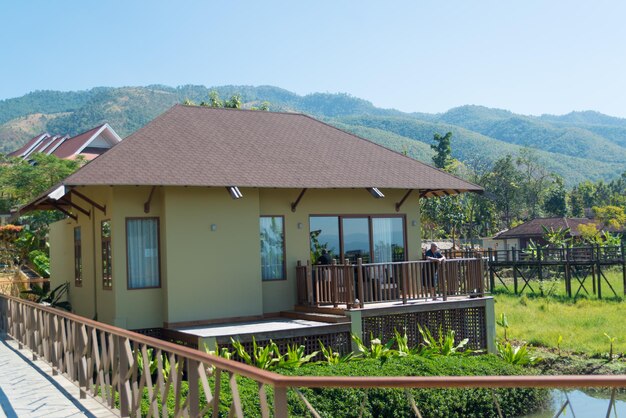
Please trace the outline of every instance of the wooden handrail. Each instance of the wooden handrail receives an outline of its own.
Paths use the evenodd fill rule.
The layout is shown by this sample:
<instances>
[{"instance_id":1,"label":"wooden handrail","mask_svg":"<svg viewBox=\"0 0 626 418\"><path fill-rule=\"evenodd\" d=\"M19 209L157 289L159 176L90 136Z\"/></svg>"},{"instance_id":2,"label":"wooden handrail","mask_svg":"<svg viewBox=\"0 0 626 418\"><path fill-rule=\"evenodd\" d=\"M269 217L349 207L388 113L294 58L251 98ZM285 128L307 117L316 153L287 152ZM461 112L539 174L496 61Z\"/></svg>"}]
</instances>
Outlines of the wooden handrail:
<instances>
[{"instance_id":1,"label":"wooden handrail","mask_svg":"<svg viewBox=\"0 0 626 418\"><path fill-rule=\"evenodd\" d=\"M120 412L122 416L139 416L141 412L141 399L147 395L150 406L149 416L160 416L159 404L166 416L169 409L166 400L170 390L174 391L176 403L172 412L176 415L203 416L211 411L217 417L221 376L222 371L229 374L230 388L233 393L230 415L244 416L235 375L245 376L259 383L259 396L262 417L270 417L264 384L274 387L274 416L284 418L288 417L287 390L301 388L436 388L447 389L470 388L566 388L593 387L626 388L626 375L570 376L390 376L382 377L362 376L286 376L271 372L126 330L10 296L0 295L0 328L12 333L20 345L27 345L38 356L52 365L55 372L65 373L81 390L81 397L86 391L103 398L112 408L115 404L115 394L119 394ZM154 349L159 362L155 384L146 362L151 359L147 349ZM172 367L168 377L163 373L162 356L169 358ZM201 411L199 389L204 390L208 405ZM188 382L189 392L185 396L181 392L183 378ZM207 378L216 379L212 393ZM138 369L138 357L143 359L143 370Z\"/></svg>"}]
</instances>

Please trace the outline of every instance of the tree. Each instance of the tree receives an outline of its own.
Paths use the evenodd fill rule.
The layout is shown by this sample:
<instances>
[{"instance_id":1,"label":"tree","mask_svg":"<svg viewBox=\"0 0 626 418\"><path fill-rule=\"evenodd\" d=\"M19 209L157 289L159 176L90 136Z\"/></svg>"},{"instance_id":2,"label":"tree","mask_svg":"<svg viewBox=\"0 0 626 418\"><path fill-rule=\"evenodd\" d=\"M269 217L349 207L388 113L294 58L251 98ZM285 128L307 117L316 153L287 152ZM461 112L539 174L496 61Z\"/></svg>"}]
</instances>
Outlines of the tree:
<instances>
[{"instance_id":1,"label":"tree","mask_svg":"<svg viewBox=\"0 0 626 418\"><path fill-rule=\"evenodd\" d=\"M604 228L609 227L616 229L621 229L626 223L626 214L624 208L619 207L615 206L608 205L606 206L594 206L593 211L596 219L598 219L602 224Z\"/></svg>"},{"instance_id":2,"label":"tree","mask_svg":"<svg viewBox=\"0 0 626 418\"><path fill-rule=\"evenodd\" d=\"M528 218L535 218L541 215L541 209L543 200L549 188L551 174L538 162L537 152L525 147L520 152L515 162L523 176L520 186L520 192L523 199Z\"/></svg>"},{"instance_id":3,"label":"tree","mask_svg":"<svg viewBox=\"0 0 626 418\"><path fill-rule=\"evenodd\" d=\"M431 144L431 149L435 150L435 155L432 157L435 167L442 169L446 171L451 172L455 162L451 155L452 152L451 147L451 141L452 133L448 132L443 136L437 133L434 134L434 138L435 144Z\"/></svg>"},{"instance_id":4,"label":"tree","mask_svg":"<svg viewBox=\"0 0 626 418\"><path fill-rule=\"evenodd\" d=\"M544 211L548 214L554 216L562 217L566 216L568 212L567 201L567 193L565 189L564 183L562 178L558 176L554 176L554 186L549 191L543 203Z\"/></svg>"},{"instance_id":5,"label":"tree","mask_svg":"<svg viewBox=\"0 0 626 418\"><path fill-rule=\"evenodd\" d=\"M520 196L520 191L523 180L523 176L514 163L511 154L501 158L495 162L491 171L486 177L484 186L491 197L494 203L496 209L500 214L505 226L509 229L513 221L517 218L521 201Z\"/></svg>"}]
</instances>

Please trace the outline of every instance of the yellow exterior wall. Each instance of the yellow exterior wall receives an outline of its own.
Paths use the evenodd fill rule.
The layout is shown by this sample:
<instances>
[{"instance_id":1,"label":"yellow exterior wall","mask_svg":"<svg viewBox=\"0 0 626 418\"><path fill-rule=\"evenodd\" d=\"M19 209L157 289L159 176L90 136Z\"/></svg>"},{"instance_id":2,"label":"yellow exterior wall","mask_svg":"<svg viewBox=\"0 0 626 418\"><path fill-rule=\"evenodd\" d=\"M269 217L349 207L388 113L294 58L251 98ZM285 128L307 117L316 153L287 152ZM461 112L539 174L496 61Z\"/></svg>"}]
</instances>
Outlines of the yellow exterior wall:
<instances>
[{"instance_id":1,"label":"yellow exterior wall","mask_svg":"<svg viewBox=\"0 0 626 418\"><path fill-rule=\"evenodd\" d=\"M78 189L100 204L107 205L106 215L95 209L91 220L81 214L77 222L64 220L51 225L51 269L54 282L71 281L71 301L77 314L93 318L97 304L98 320L130 329L156 327L175 323L261 315L292 309L296 301L295 267L299 259L305 264L309 256L309 215L406 215L407 254L410 260L420 259L420 230L417 191L407 200L398 213L394 205L404 196L405 190L382 190L386 198L374 199L365 189L329 190L307 190L294 214L290 206L302 190L294 189L242 189L243 199L233 200L224 188L174 187L159 187L155 189L148 214L144 213L144 204L150 195L151 187L87 187ZM127 290L126 221L127 217L159 217L161 288ZM263 215L284 216L286 253L287 280L262 282L261 277L259 218ZM102 289L100 221L110 218L112 227L113 290ZM73 228L76 224L82 227L83 287L75 287L73 277ZM90 205L77 199L81 206L91 209Z\"/></svg>"},{"instance_id":2,"label":"yellow exterior wall","mask_svg":"<svg viewBox=\"0 0 626 418\"><path fill-rule=\"evenodd\" d=\"M263 311L268 314L292 309L296 301L296 266L298 261L305 263L310 258L309 227L309 216L314 215L385 215L406 215L407 254L409 260L417 260L421 258L420 243L420 222L418 196L417 191L406 200L399 212L395 212L395 203L401 200L406 190L381 190L386 197L382 199L375 199L364 189L308 189L297 207L296 212L292 212L290 204L296 200L301 190L297 189L261 189L259 193L260 201L260 215L283 215L285 219L285 232L287 281L263 281Z\"/></svg>"},{"instance_id":3,"label":"yellow exterior wall","mask_svg":"<svg viewBox=\"0 0 626 418\"><path fill-rule=\"evenodd\" d=\"M167 323L258 315L262 314L262 298L261 294L258 190L252 189L240 189L245 197L234 201L224 188L179 188L169 187L164 189L165 222L164 233L167 258Z\"/></svg>"},{"instance_id":4,"label":"yellow exterior wall","mask_svg":"<svg viewBox=\"0 0 626 418\"><path fill-rule=\"evenodd\" d=\"M111 234L113 281L113 290L116 300L116 308L115 317L110 319L114 325L129 329L135 329L161 327L165 319L163 315L165 301L162 288L165 281L164 269L161 269L161 288L147 289L128 289L126 233L126 218L136 218L155 217L159 218L160 240L160 250L164 247L162 231L164 227L162 218L163 206L162 188L156 188L151 200L149 213L144 213L144 204L148 201L152 187L146 186L137 187L133 186L111 188L113 194L114 206L111 216Z\"/></svg>"}]
</instances>

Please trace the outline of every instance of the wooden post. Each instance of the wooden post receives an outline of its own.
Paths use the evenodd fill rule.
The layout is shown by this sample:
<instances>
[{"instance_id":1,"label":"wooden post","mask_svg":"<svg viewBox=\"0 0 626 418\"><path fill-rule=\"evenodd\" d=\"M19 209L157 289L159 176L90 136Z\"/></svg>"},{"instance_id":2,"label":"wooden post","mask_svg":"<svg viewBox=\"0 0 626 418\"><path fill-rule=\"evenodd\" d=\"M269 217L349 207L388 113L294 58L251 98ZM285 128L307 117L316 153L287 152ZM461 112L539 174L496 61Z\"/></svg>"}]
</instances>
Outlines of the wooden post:
<instances>
[{"instance_id":1,"label":"wooden post","mask_svg":"<svg viewBox=\"0 0 626 418\"><path fill-rule=\"evenodd\" d=\"M274 416L277 418L288 418L287 393L287 388L283 387L274 387Z\"/></svg>"},{"instance_id":2,"label":"wooden post","mask_svg":"<svg viewBox=\"0 0 626 418\"><path fill-rule=\"evenodd\" d=\"M344 287L345 291L346 307L347 309L351 309L355 304L354 304L356 297L354 290L354 283L355 279L354 270L351 264L347 263L344 263L343 272Z\"/></svg>"},{"instance_id":3,"label":"wooden post","mask_svg":"<svg viewBox=\"0 0 626 418\"><path fill-rule=\"evenodd\" d=\"M364 276L363 273L362 258L358 258L357 261L357 290L360 308L364 308L364 285L363 280Z\"/></svg>"},{"instance_id":4,"label":"wooden post","mask_svg":"<svg viewBox=\"0 0 626 418\"><path fill-rule=\"evenodd\" d=\"M490 287L490 292L493 293L495 285L495 277L493 269L491 264L493 260L492 255L492 250L490 247L488 250L488 262L487 266L489 271Z\"/></svg>"},{"instance_id":5,"label":"wooden post","mask_svg":"<svg viewBox=\"0 0 626 418\"><path fill-rule=\"evenodd\" d=\"M601 256L600 252L601 250L599 243L597 246L597 257L596 259L597 269L596 273L597 283L598 299L602 299L602 288L601 284L602 280L602 276L601 261L600 262Z\"/></svg>"},{"instance_id":6,"label":"wooden post","mask_svg":"<svg viewBox=\"0 0 626 418\"><path fill-rule=\"evenodd\" d=\"M514 289L514 294L517 295L518 293L518 283L517 270L517 266L515 265L513 265L513 271Z\"/></svg>"},{"instance_id":7,"label":"wooden post","mask_svg":"<svg viewBox=\"0 0 626 418\"><path fill-rule=\"evenodd\" d=\"M117 339L117 347L119 358L118 372L119 376L118 385L119 385L118 389L120 400L120 413L121 417L130 417L130 406L132 401L132 397L130 385L128 378L129 374L130 360L132 356L128 340L124 337L120 336ZM172 364L172 373L176 373L174 364Z\"/></svg>"},{"instance_id":8,"label":"wooden post","mask_svg":"<svg viewBox=\"0 0 626 418\"><path fill-rule=\"evenodd\" d=\"M537 249L538 267L538 279L540 283L541 294L543 295L543 286L541 286L541 282L543 281L543 274L541 260L542 262L542 249L538 247ZM531 278L527 279L530 280L530 279Z\"/></svg>"},{"instance_id":9,"label":"wooden post","mask_svg":"<svg viewBox=\"0 0 626 418\"><path fill-rule=\"evenodd\" d=\"M312 272L311 261L312 260L308 259L306 265L306 282L307 300L310 306L311 305L317 306L316 296L316 292L314 290L313 276ZM320 281L318 277L316 277L316 281Z\"/></svg>"},{"instance_id":10,"label":"wooden post","mask_svg":"<svg viewBox=\"0 0 626 418\"><path fill-rule=\"evenodd\" d=\"M622 240L620 244L621 256L622 265L623 281L623 292L625 296L626 294L626 257L624 251L624 243Z\"/></svg>"},{"instance_id":11,"label":"wooden post","mask_svg":"<svg viewBox=\"0 0 626 418\"><path fill-rule=\"evenodd\" d=\"M571 267L570 262L571 254L568 250L565 254L565 267L564 265L565 271L565 284L567 296L571 298L572 297L571 276Z\"/></svg>"},{"instance_id":12,"label":"wooden post","mask_svg":"<svg viewBox=\"0 0 626 418\"><path fill-rule=\"evenodd\" d=\"M200 362L193 360L187 359L187 369L188 391L188 396L189 416L194 417L198 416L200 412L199 391L199 372Z\"/></svg>"},{"instance_id":13,"label":"wooden post","mask_svg":"<svg viewBox=\"0 0 626 418\"><path fill-rule=\"evenodd\" d=\"M440 284L443 280L443 300L445 301L447 300L447 296L448 290L447 282L446 265L445 267L446 261L439 263L438 269L439 273L439 280Z\"/></svg>"},{"instance_id":14,"label":"wooden post","mask_svg":"<svg viewBox=\"0 0 626 418\"><path fill-rule=\"evenodd\" d=\"M332 294L333 305L336 309L338 306L338 289L337 266L337 261L333 260L331 269L330 270L331 287L333 295Z\"/></svg>"},{"instance_id":15,"label":"wooden post","mask_svg":"<svg viewBox=\"0 0 626 418\"><path fill-rule=\"evenodd\" d=\"M407 303L408 283L408 265L406 264L402 264L402 303L405 304Z\"/></svg>"}]
</instances>

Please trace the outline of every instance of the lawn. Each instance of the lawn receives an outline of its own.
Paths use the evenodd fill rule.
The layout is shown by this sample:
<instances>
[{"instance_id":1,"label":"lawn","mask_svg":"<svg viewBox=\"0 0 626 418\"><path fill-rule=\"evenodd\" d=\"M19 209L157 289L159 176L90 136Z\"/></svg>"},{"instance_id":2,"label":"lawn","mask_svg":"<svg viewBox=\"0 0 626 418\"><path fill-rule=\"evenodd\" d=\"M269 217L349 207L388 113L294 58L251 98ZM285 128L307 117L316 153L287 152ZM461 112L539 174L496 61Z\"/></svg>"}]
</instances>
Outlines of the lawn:
<instances>
[{"instance_id":1,"label":"lawn","mask_svg":"<svg viewBox=\"0 0 626 418\"><path fill-rule=\"evenodd\" d=\"M525 341L535 346L558 348L559 336L563 337L560 344L561 350L590 355L605 354L609 352L610 343L605 333L614 338L614 353L626 353L626 303L621 296L616 297L612 293L604 293L605 298L601 300L593 295L583 295L575 299L568 299L564 293L564 283L558 281L544 287L544 295L529 293L515 296L497 289L495 293L495 304L496 318L505 313L509 324L508 335L509 339ZM607 275L619 296L623 292L621 272L615 271ZM504 328L497 326L498 340L504 337ZM589 279L586 285L591 293L591 283ZM534 286L537 291L539 286ZM607 287L604 283L603 289Z\"/></svg>"}]
</instances>

